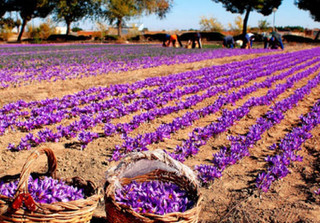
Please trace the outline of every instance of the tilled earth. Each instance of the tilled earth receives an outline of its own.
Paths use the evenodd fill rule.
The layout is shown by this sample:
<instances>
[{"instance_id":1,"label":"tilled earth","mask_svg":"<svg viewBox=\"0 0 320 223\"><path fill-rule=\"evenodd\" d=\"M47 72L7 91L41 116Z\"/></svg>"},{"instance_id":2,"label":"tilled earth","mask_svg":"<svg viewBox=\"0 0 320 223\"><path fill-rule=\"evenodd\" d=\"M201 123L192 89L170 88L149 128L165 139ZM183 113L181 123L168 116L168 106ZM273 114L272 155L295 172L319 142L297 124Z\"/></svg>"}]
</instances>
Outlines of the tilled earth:
<instances>
[{"instance_id":1,"label":"tilled earth","mask_svg":"<svg viewBox=\"0 0 320 223\"><path fill-rule=\"evenodd\" d=\"M320 126L315 128L312 132L313 137L303 144L302 149L298 154L304 157L303 162L296 162L290 166L291 173L283 179L272 184L271 189L266 193L260 192L255 185L255 180L259 172L266 170L265 156L274 154L267 147L278 141L298 123L300 116L310 111L310 107L320 98L320 88L314 88L311 93L301 102L286 113L283 121L263 134L262 138L250 150L251 156L246 157L236 164L227 168L221 177L208 186L200 188L204 198L199 222L320 222L320 197L315 195L313 191L320 187ZM259 57L260 55L246 55L203 61L195 63L166 66L127 72L103 75L74 80L69 80L51 83L40 83L19 87L0 90L0 106L19 100L31 101L63 96L96 86L107 86L113 84L130 83L150 77L167 75L192 70L196 70L206 67ZM105 171L118 163L109 160L113 147L123 142L119 134L112 137L105 137L95 140L82 151L76 141L64 139L57 143L47 143L40 146L53 149L58 159L58 175L64 178L78 176L94 181L98 185L102 187L105 181ZM255 124L256 119L268 111L270 106L260 106L252 108L250 113L225 132L210 139L206 145L201 147L200 152L194 157L188 159L185 164L192 168L199 164L209 164L213 153L217 152L221 147L229 144L227 136L247 133L251 125ZM30 151L11 152L6 149L8 143L17 141L27 133L17 131L10 131L0 138L0 176L19 173ZM217 120L221 112L196 120L192 126L180 130L164 141L147 147L151 150L158 148L171 150L181 143L195 127L202 127ZM195 109L199 109L213 103L217 98L217 96L205 100L194 107L156 119L148 123L144 123L129 135L133 136L152 131L163 123L170 122L175 118ZM292 94L294 90L302 87L309 80L319 74L320 70L296 83L293 88L280 95L273 103L281 100ZM224 105L224 109L233 109L240 106L251 97L265 95L268 89L261 89L238 101L233 105ZM103 202L102 200L91 222L105 222ZM311 46L297 46L293 47L287 47L285 51L276 51L272 53L282 53L304 49ZM111 123L128 122L137 112L118 119L114 119ZM93 130L98 132L102 130L100 125ZM271 86L272 89L277 84L284 81L278 81ZM40 165L45 167L45 162L41 159ZM255 82L262 81L266 78L258 78ZM244 87L252 85L253 81L247 83Z\"/></svg>"}]
</instances>

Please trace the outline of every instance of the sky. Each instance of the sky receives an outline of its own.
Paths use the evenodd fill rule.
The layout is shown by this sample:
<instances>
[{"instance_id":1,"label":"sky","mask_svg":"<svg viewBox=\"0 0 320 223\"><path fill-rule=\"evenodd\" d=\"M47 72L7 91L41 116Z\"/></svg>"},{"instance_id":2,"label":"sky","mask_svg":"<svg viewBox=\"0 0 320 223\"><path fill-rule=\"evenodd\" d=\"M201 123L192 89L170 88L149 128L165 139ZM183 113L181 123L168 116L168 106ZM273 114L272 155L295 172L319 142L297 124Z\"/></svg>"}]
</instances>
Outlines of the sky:
<instances>
[{"instance_id":1,"label":"sky","mask_svg":"<svg viewBox=\"0 0 320 223\"><path fill-rule=\"evenodd\" d=\"M151 31L168 30L179 30L200 29L199 23L202 16L209 18L211 17L215 18L227 29L229 23L234 24L235 18L240 15L244 19L244 15L230 13L232 12L227 12L221 3L216 3L211 0L174 0L174 4L171 10L167 15L166 18L161 20L154 15L141 17L133 20L133 22L142 24ZM315 22L311 17L308 11L301 10L296 6L294 4L294 0L284 0L275 13L275 26L300 26L311 29L314 28L320 28L320 22ZM264 16L261 14L254 12L250 12L248 25L252 27L256 27L259 20L267 20L272 27L274 15ZM84 25L88 27L89 25Z\"/></svg>"},{"instance_id":2,"label":"sky","mask_svg":"<svg viewBox=\"0 0 320 223\"><path fill-rule=\"evenodd\" d=\"M163 30L170 31L195 29L197 30L201 29L199 23L202 16L209 18L213 17L222 24L225 29L228 29L228 24L230 23L234 25L235 18L240 15L243 19L245 14L234 14L225 10L221 3L216 3L211 0L173 0L174 4L171 10L167 15L165 19L159 19L156 15L144 16L133 19L126 24L134 23L139 24L143 24L144 27L151 31L159 31ZM275 22L275 26L301 26L309 29L320 28L320 22L315 22L311 17L308 11L301 10L294 4L294 0L283 0L282 3L274 14L273 13L268 16L264 16L254 11L250 13L248 23L249 27L258 27L258 20L267 20L271 27ZM70 26L74 27L76 26L86 30L97 30L98 28L94 22L87 20L74 23ZM40 21L35 20L34 25L38 25ZM59 23L58 26L66 26L62 23Z\"/></svg>"}]
</instances>

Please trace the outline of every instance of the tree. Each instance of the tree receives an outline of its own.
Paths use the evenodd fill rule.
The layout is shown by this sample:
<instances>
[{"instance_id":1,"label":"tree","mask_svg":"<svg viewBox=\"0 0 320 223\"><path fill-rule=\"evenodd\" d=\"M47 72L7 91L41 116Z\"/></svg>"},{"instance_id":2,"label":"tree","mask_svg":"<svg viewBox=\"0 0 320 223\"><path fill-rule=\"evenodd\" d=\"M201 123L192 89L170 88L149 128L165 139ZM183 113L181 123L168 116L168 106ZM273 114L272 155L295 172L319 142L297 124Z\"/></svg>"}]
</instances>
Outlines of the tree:
<instances>
[{"instance_id":1,"label":"tree","mask_svg":"<svg viewBox=\"0 0 320 223\"><path fill-rule=\"evenodd\" d=\"M89 17L93 15L95 11L95 9L98 9L98 4L97 6L96 1L90 0L56 0L57 2L56 6L54 10L55 18L56 21L62 21L62 20L66 23L67 27L67 30L66 35L69 35L70 31L70 27L72 22L76 22L86 17Z\"/></svg>"},{"instance_id":2,"label":"tree","mask_svg":"<svg viewBox=\"0 0 320 223\"><path fill-rule=\"evenodd\" d=\"M122 37L121 36L121 29L125 20L129 20L130 18L138 16L144 14L142 13L149 14L157 14L160 18L164 18L166 14L170 9L172 5L172 0L101 0L105 9L104 14L105 18L109 20L110 24L116 23L118 31L118 36Z\"/></svg>"},{"instance_id":3,"label":"tree","mask_svg":"<svg viewBox=\"0 0 320 223\"><path fill-rule=\"evenodd\" d=\"M12 0L0 0L0 18L2 18L5 14L6 12L15 11L13 10L14 2Z\"/></svg>"},{"instance_id":4,"label":"tree","mask_svg":"<svg viewBox=\"0 0 320 223\"><path fill-rule=\"evenodd\" d=\"M39 25L39 38L42 39L48 39L48 37L54 33L55 29L54 23L49 19L47 19L47 20Z\"/></svg>"},{"instance_id":5,"label":"tree","mask_svg":"<svg viewBox=\"0 0 320 223\"><path fill-rule=\"evenodd\" d=\"M100 32L100 37L99 37L101 41L105 38L104 37L108 34L108 28L105 24L101 22L97 22L96 25L98 29Z\"/></svg>"},{"instance_id":6,"label":"tree","mask_svg":"<svg viewBox=\"0 0 320 223\"><path fill-rule=\"evenodd\" d=\"M15 21L11 18L0 18L0 29L2 29L6 26L11 29L12 29L16 26Z\"/></svg>"},{"instance_id":7,"label":"tree","mask_svg":"<svg viewBox=\"0 0 320 223\"><path fill-rule=\"evenodd\" d=\"M270 25L270 23L266 20L259 20L258 22L258 26L260 30L260 31L264 32L268 30Z\"/></svg>"},{"instance_id":8,"label":"tree","mask_svg":"<svg viewBox=\"0 0 320 223\"><path fill-rule=\"evenodd\" d=\"M17 41L20 41L27 23L32 19L37 17L44 18L52 11L56 3L52 0L10 0L13 4L12 11L18 11L22 20L22 25Z\"/></svg>"},{"instance_id":9,"label":"tree","mask_svg":"<svg viewBox=\"0 0 320 223\"><path fill-rule=\"evenodd\" d=\"M320 11L319 7L320 3L320 0L295 0L295 3L300 9L309 11L311 15L311 16L314 20L315 21L320 22ZM320 32L319 30L315 38L316 40L319 36Z\"/></svg>"},{"instance_id":10,"label":"tree","mask_svg":"<svg viewBox=\"0 0 320 223\"><path fill-rule=\"evenodd\" d=\"M72 30L71 28L72 32L76 32L84 30L82 28L75 26L77 27L73 27Z\"/></svg>"},{"instance_id":11,"label":"tree","mask_svg":"<svg viewBox=\"0 0 320 223\"><path fill-rule=\"evenodd\" d=\"M254 10L266 16L272 13L272 9L274 8L278 8L283 0L211 0L217 3L222 3L226 10L231 12L232 13L238 13L242 14L245 13L245 16L243 22L243 29L242 33L244 36L247 32L247 24L250 12Z\"/></svg>"},{"instance_id":12,"label":"tree","mask_svg":"<svg viewBox=\"0 0 320 223\"><path fill-rule=\"evenodd\" d=\"M6 1L4 0L0 0L0 17L1 19L2 15L3 17L7 10L6 7Z\"/></svg>"},{"instance_id":13,"label":"tree","mask_svg":"<svg viewBox=\"0 0 320 223\"><path fill-rule=\"evenodd\" d=\"M11 18L0 18L0 33L2 37L2 39L6 40L10 40L9 39L12 35L12 29L16 26L16 22Z\"/></svg>"},{"instance_id":14,"label":"tree","mask_svg":"<svg viewBox=\"0 0 320 223\"><path fill-rule=\"evenodd\" d=\"M237 16L235 19L234 23L234 27L231 23L228 24L229 28L233 33L233 35L237 35L241 34L241 32L243 29L243 20L241 16Z\"/></svg>"},{"instance_id":15,"label":"tree","mask_svg":"<svg viewBox=\"0 0 320 223\"><path fill-rule=\"evenodd\" d=\"M208 18L204 16L202 16L200 21L199 23L202 31L211 31L220 32L224 29L223 28L222 24L217 21L217 19L212 17Z\"/></svg>"}]
</instances>

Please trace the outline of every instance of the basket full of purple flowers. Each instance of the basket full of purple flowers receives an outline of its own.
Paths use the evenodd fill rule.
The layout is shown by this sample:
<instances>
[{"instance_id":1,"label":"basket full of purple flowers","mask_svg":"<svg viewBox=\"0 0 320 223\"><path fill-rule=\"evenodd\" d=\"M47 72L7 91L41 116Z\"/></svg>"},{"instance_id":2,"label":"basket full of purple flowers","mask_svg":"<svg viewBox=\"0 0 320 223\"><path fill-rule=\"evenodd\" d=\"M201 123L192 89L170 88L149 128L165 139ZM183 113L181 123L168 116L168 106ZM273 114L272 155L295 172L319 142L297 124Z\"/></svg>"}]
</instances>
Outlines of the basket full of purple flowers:
<instances>
[{"instance_id":1,"label":"basket full of purple flowers","mask_svg":"<svg viewBox=\"0 0 320 223\"><path fill-rule=\"evenodd\" d=\"M139 222L140 223L145 222L197 222L201 208L202 195L201 195L196 177L192 170L188 167L180 162L172 158L160 149L155 151L137 152L130 154L123 158L117 166L110 168L107 172L107 179L105 187L105 208L108 222L119 223Z\"/></svg>"},{"instance_id":2,"label":"basket full of purple flowers","mask_svg":"<svg viewBox=\"0 0 320 223\"><path fill-rule=\"evenodd\" d=\"M56 158L52 150L48 148L40 148L31 153L23 167L21 173L16 175L8 175L0 178L0 222L54 222L58 223L67 222L90 222L91 218L101 196L97 192L97 188L93 182L85 180L79 177L75 177L63 180L56 177L56 173L57 163ZM44 154L47 156L48 166L48 171L45 173L39 173L31 172L35 162L39 156Z\"/></svg>"}]
</instances>

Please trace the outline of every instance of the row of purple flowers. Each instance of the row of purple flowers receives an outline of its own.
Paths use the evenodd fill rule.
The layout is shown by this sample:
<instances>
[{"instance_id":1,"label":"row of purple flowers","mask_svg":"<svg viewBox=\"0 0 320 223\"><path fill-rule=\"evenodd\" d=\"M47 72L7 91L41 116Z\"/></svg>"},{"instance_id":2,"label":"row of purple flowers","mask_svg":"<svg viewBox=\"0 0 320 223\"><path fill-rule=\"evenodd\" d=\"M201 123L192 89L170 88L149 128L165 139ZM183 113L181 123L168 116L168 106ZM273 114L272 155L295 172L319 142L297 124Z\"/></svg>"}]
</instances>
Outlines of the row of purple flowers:
<instances>
[{"instance_id":1,"label":"row of purple flowers","mask_svg":"<svg viewBox=\"0 0 320 223\"><path fill-rule=\"evenodd\" d=\"M269 147L270 150L274 150L277 154L273 156L269 156L265 159L269 164L268 170L259 174L256 180L256 184L258 188L266 192L268 191L272 183L277 180L281 179L287 176L290 172L289 167L292 162L298 161L302 161L303 157L296 154L301 150L302 144L308 139L313 137L310 132L316 127L320 124L320 99L314 105L309 113L305 115L300 117L300 121L298 125L294 128L281 139L279 143L276 143ZM319 195L320 189L314 192Z\"/></svg>"},{"instance_id":2,"label":"row of purple flowers","mask_svg":"<svg viewBox=\"0 0 320 223\"><path fill-rule=\"evenodd\" d=\"M270 88L273 82L283 79L292 74L300 69L304 69L315 63L317 66L307 69L307 75L308 75L315 71L319 66L319 59L318 58L296 67L292 68L288 71L276 76L268 78L263 82L254 84L249 87L241 89L237 92L230 93L225 96L220 95L218 99L212 104L204 108L199 109L195 109L191 112L188 112L181 117L175 118L172 122L163 124L161 125L153 132L138 135L133 138L124 135L124 143L115 147L112 159L117 160L129 152L147 150L147 146L158 142L170 137L170 135L181 129L192 125L194 121L210 114L213 114L221 110L222 107L227 103L233 103L245 96L261 88ZM206 142L206 140L213 136L213 132L209 133L205 131L214 131L214 124L207 127L202 135L200 129L196 128L189 139L175 149L175 153L171 155L176 159L183 161L189 156L193 154L196 154L199 149L198 147L202 145ZM233 111L225 111L223 116L219 119L225 120L230 116L231 118L229 123L229 127L236 121L234 112L240 115L245 115L251 107L256 106L263 103L267 104L271 102L270 100L280 94L279 90L283 90L281 84L273 91L269 89L268 96L256 98L251 98L243 107ZM254 73L248 75L248 79L244 78L244 80L229 83L225 86L228 90L231 87L239 87L250 80L253 80L261 75L261 73ZM294 76L288 80L290 84L296 77L302 78L301 74ZM216 125L221 125L226 123L220 123ZM273 96L270 94L272 93L276 94ZM301 72L305 76L305 72ZM225 128L220 129L225 131ZM198 136L198 131L201 136ZM288 62L282 61L286 64Z\"/></svg>"},{"instance_id":3,"label":"row of purple flowers","mask_svg":"<svg viewBox=\"0 0 320 223\"><path fill-rule=\"evenodd\" d=\"M142 123L180 110L188 108L212 96L226 92L231 89L242 85L253 79L271 74L279 69L284 69L300 63L305 59L312 58L315 54L308 52L299 52L301 53L289 54L284 57L278 55L273 57L269 56L244 62L239 62L229 65L202 69L195 72L187 72L167 77L165 81L161 87L159 82L146 81L140 85L135 84L129 85L121 85L117 87L109 87L112 89L117 89L117 92L122 91L121 97L112 96L112 99L104 100L103 99L110 97L110 91L107 89L100 91L95 88L91 91L95 94L84 95L77 93L78 98L73 95L67 96L60 100L56 99L43 101L24 103L20 101L10 106L5 106L0 110L2 118L1 124L2 128L2 134L7 129L16 127L27 132L35 128L43 128L47 125L58 123L67 118L79 117L80 119L66 126L59 125L55 131L46 128L37 132L37 134L28 133L17 146L10 144L9 148L13 150L29 149L34 146L44 142L58 142L62 137L71 138L77 137L84 147L95 138L99 137L98 133L85 131L98 125L104 123L104 136L109 136L116 132L126 135ZM147 112L134 116L130 122L116 125L110 123L111 119L118 118L142 109L147 110ZM163 107L170 101L180 101L182 96L189 94L193 94L207 89L201 96L195 95L189 97L183 102L177 102L176 106ZM31 108L30 112L23 110L12 110L22 104L24 108ZM133 86L144 86L138 95L132 89L138 89ZM144 88L155 86L155 82L160 86L150 91ZM263 66L267 59L271 64L267 66ZM82 107L84 102L91 102L89 105ZM122 104L127 102L133 102L127 106ZM285 63L281 63L285 60L289 61ZM183 86L182 91L178 88ZM102 100L100 103L95 101ZM85 92L92 92L88 90Z\"/></svg>"},{"instance_id":4,"label":"row of purple flowers","mask_svg":"<svg viewBox=\"0 0 320 223\"><path fill-rule=\"evenodd\" d=\"M284 118L285 112L292 108L315 88L319 86L320 80L320 75L318 75L301 88L297 89L292 95L278 102L265 114L257 119L256 124L250 127L248 133L244 135L233 136L229 137L230 143L230 147L225 147L217 153L215 153L212 161L213 165L200 165L195 168L199 173L199 178L205 183L209 182L217 178L221 177L223 171L226 167L234 164L244 157L250 155L249 148L253 147L255 143L261 139L261 135L272 127L281 122ZM267 160L272 162L274 165L269 168L267 173L263 173L258 176L257 183L258 187L266 191L274 180L280 177L284 177L288 173L288 169L286 169L284 163L289 164L290 160L295 161L301 160L301 157L296 155L291 149L285 148L288 150L282 154L282 156L269 157ZM315 111L311 111L312 115L305 115L309 117L307 121L311 125L296 129L285 137L280 144L283 146L286 145L290 148L295 148L307 139L310 135L303 131L307 130L308 131L318 124L318 118L313 116ZM278 86L278 88L269 93L270 95L277 94L277 91L282 91L292 86L293 83L319 70L320 67L319 64L305 71L299 73L293 77L286 83ZM276 148L275 144L272 148ZM288 145L292 143L294 145Z\"/></svg>"},{"instance_id":5,"label":"row of purple flowers","mask_svg":"<svg viewBox=\"0 0 320 223\"><path fill-rule=\"evenodd\" d=\"M64 80L106 74L110 72L121 72L131 70L142 69L165 65L187 63L210 59L256 53L267 53L271 50L259 49L246 50L240 49L233 50L223 49L211 49L195 50L164 48L159 45L119 45L75 44L73 45L51 45L45 46L21 45L10 47L0 47L0 56L2 59L0 62L0 88L6 88L10 86L16 86L27 85L33 82L50 81Z\"/></svg>"}]
</instances>

